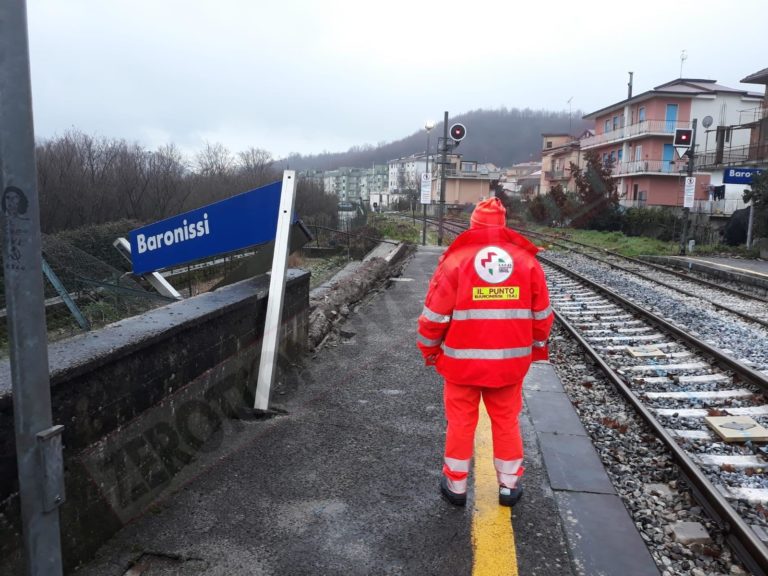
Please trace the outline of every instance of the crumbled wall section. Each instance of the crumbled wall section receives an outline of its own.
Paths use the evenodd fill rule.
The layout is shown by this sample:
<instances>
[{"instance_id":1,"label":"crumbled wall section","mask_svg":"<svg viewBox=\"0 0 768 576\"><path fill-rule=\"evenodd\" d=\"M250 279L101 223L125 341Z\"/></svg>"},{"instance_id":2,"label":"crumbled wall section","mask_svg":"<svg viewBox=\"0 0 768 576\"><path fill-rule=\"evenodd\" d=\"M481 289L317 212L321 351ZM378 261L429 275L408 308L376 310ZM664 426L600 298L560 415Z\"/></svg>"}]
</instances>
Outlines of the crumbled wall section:
<instances>
[{"instance_id":1,"label":"crumbled wall section","mask_svg":"<svg viewBox=\"0 0 768 576\"><path fill-rule=\"evenodd\" d=\"M399 274L407 259L416 250L413 245L400 244L383 258L377 257L363 262L355 271L342 279L331 283L329 288L312 297L310 304L311 311L309 321L308 345L313 349L320 345L325 337L330 333L339 321L349 313L349 307L357 302L388 279Z\"/></svg>"},{"instance_id":2,"label":"crumbled wall section","mask_svg":"<svg viewBox=\"0 0 768 576\"><path fill-rule=\"evenodd\" d=\"M268 293L268 277L258 277L170 305L49 346L53 423L65 425L64 435L67 501L61 508L62 542L66 565L71 567L89 556L120 527L149 505L189 463L221 441L221 434L237 416L237 408L253 403ZM0 363L0 575L19 573L21 540L10 371L8 360ZM309 308L309 273L290 269L286 286L280 349L281 358L293 359L306 350Z\"/></svg>"}]
</instances>

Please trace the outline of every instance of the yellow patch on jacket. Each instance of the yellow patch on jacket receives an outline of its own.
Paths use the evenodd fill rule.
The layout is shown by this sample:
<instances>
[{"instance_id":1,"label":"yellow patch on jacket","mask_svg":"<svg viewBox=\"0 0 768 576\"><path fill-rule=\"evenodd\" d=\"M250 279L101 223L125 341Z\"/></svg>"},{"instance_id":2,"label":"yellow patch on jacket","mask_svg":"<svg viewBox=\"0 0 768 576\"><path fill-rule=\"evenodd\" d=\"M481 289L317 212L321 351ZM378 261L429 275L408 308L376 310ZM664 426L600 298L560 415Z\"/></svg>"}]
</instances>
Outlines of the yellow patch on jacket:
<instances>
[{"instance_id":1,"label":"yellow patch on jacket","mask_svg":"<svg viewBox=\"0 0 768 576\"><path fill-rule=\"evenodd\" d=\"M473 292L472 297L473 301L484 300L518 300L519 298L520 286L510 286L508 287L473 287Z\"/></svg>"}]
</instances>

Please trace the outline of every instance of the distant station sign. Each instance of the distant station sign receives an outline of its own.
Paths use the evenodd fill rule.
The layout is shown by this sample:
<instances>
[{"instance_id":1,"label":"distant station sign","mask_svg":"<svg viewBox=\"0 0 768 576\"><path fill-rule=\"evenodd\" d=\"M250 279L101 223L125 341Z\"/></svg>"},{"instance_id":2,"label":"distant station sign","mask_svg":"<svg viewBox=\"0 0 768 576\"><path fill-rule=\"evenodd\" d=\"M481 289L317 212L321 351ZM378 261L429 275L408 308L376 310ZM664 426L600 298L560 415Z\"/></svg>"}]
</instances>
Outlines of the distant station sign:
<instances>
[{"instance_id":1,"label":"distant station sign","mask_svg":"<svg viewBox=\"0 0 768 576\"><path fill-rule=\"evenodd\" d=\"M238 195L225 200L154 223L129 232L133 274L142 274L254 245L268 243L275 239L282 182L276 182Z\"/></svg>"},{"instance_id":2,"label":"distant station sign","mask_svg":"<svg viewBox=\"0 0 768 576\"><path fill-rule=\"evenodd\" d=\"M684 194L684 208L692 208L694 204L694 200L696 187L696 177L685 177Z\"/></svg>"},{"instance_id":3,"label":"distant station sign","mask_svg":"<svg viewBox=\"0 0 768 576\"><path fill-rule=\"evenodd\" d=\"M751 184L753 177L762 173L762 169L755 168L733 167L726 167L724 171L723 183L730 184Z\"/></svg>"},{"instance_id":4,"label":"distant station sign","mask_svg":"<svg viewBox=\"0 0 768 576\"><path fill-rule=\"evenodd\" d=\"M420 199L420 203L425 205L431 203L431 191L432 177L430 172L426 172L421 174Z\"/></svg>"}]
</instances>

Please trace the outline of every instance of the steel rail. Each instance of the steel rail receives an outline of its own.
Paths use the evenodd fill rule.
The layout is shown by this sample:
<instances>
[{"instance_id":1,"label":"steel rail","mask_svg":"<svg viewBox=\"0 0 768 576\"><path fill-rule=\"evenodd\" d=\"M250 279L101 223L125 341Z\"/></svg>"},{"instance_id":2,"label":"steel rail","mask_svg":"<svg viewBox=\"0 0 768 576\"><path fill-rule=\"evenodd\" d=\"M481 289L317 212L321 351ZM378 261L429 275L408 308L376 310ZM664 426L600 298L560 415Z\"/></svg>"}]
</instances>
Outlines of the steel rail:
<instances>
[{"instance_id":1,"label":"steel rail","mask_svg":"<svg viewBox=\"0 0 768 576\"><path fill-rule=\"evenodd\" d=\"M552 266L605 294L623 306L631 309L662 329L673 334L685 342L709 355L719 363L726 366L740 376L763 390L768 392L768 376L752 368L724 353L719 349L693 336L684 330L656 315L649 310L631 301L609 288L580 275L576 272L548 259L539 252L538 257L548 265Z\"/></svg>"},{"instance_id":2,"label":"steel rail","mask_svg":"<svg viewBox=\"0 0 768 576\"><path fill-rule=\"evenodd\" d=\"M623 255L616 252L590 245L576 240L566 239L555 235L528 230L520 231L524 233L545 238L553 238L617 257L623 259L628 260L639 265L647 266L666 273L701 284L708 287L728 292L735 295L768 303L768 299L758 295L748 293L732 288L721 285L706 279L695 277L685 273L651 262L628 256Z\"/></svg>"},{"instance_id":3,"label":"steel rail","mask_svg":"<svg viewBox=\"0 0 768 576\"><path fill-rule=\"evenodd\" d=\"M748 321L768 327L768 321L754 317L747 313L717 302L704 296L697 294L655 278L647 276L639 272L601 258L597 256L577 251L559 242L551 242L553 244L587 257L621 271L629 273L690 297L704 300L717 309L725 311L738 316ZM662 268L663 273L672 273L686 280L705 284L715 289L726 291L741 297L768 303L768 300L729 288L723 287L713 283ZM617 256L645 266L657 267L653 264L615 254Z\"/></svg>"},{"instance_id":4,"label":"steel rail","mask_svg":"<svg viewBox=\"0 0 768 576\"><path fill-rule=\"evenodd\" d=\"M750 527L737 513L724 497L643 404L624 382L622 378L608 365L602 357L556 309L555 314L558 321L589 355L606 375L616 388L627 400L671 452L681 471L692 488L696 498L721 528L729 544L752 573L761 576L768 576L768 549ZM634 311L665 328L673 328L672 332L680 337L682 331L643 308L631 303L614 292L574 273L557 264L546 261L550 264L577 279L623 304L628 304ZM701 343L707 353L711 353L713 349L696 338L683 338L690 343ZM740 368L749 368L740 363L737 363ZM762 377L763 382L768 386L768 381Z\"/></svg>"}]
</instances>

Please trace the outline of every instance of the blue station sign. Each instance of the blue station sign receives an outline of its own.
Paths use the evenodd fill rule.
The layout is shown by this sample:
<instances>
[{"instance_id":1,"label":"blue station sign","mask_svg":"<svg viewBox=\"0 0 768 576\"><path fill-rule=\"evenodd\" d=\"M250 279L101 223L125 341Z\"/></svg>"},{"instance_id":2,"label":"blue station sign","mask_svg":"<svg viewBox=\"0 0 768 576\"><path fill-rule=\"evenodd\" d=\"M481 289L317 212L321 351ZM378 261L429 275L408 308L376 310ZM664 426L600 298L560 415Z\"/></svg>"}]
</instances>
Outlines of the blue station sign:
<instances>
[{"instance_id":1,"label":"blue station sign","mask_svg":"<svg viewBox=\"0 0 768 576\"><path fill-rule=\"evenodd\" d=\"M270 242L275 239L282 183L276 182L209 205L131 231L129 235L133 273L142 274L212 256Z\"/></svg>"},{"instance_id":2,"label":"blue station sign","mask_svg":"<svg viewBox=\"0 0 768 576\"><path fill-rule=\"evenodd\" d=\"M724 171L723 183L730 184L751 184L753 177L762 173L762 169L755 168L733 167L726 167Z\"/></svg>"}]
</instances>

